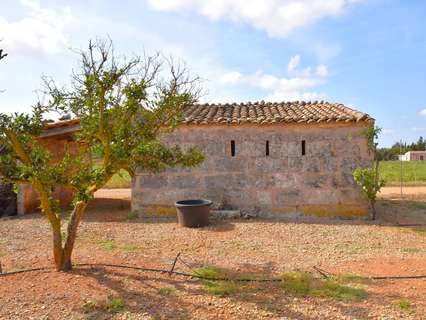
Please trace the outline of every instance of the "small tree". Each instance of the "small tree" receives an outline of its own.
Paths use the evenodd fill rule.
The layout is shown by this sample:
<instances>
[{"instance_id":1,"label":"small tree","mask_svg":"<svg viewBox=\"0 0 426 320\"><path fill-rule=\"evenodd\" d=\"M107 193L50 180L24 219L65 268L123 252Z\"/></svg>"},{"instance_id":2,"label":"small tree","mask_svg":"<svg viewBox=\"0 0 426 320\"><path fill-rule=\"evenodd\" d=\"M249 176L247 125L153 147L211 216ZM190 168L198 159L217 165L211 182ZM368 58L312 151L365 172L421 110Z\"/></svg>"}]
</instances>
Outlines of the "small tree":
<instances>
[{"instance_id":1,"label":"small tree","mask_svg":"<svg viewBox=\"0 0 426 320\"><path fill-rule=\"evenodd\" d=\"M376 220L376 209L375 205L377 196L377 194L384 185L384 180L380 179L379 174L379 162L377 154L377 143L375 142L381 130L379 127L370 126L364 133L367 140L368 149L370 153L373 153L373 166L365 168L357 168L353 174L355 182L361 187L364 195L369 202L372 210L372 220Z\"/></svg>"},{"instance_id":2,"label":"small tree","mask_svg":"<svg viewBox=\"0 0 426 320\"><path fill-rule=\"evenodd\" d=\"M137 169L155 173L168 167L179 166L186 167L198 165L203 161L203 154L194 146L185 151L178 146L167 146L160 140L160 136L175 129L181 120L183 107L196 101L199 94L198 80L189 78L186 69L169 62L167 73L163 68L166 62L158 55L143 58L135 57L129 60L116 58L111 42L97 41L89 44L88 50L81 52L82 63L80 72L73 74L70 89L57 87L52 80L45 79L46 91L51 100L47 106L36 105L31 115L21 114L6 115L0 113L0 144L5 146L7 152L0 156L0 174L16 184L25 183L31 184L38 193L41 203L41 208L51 225L53 234L53 253L56 270L70 270L72 266L71 258L78 227L87 206L95 191L103 187L109 179L121 169L127 170L133 178ZM77 154L68 152L58 161L52 161L53 156L40 142L39 136L44 131L43 114L57 110L61 114L70 114L79 119L80 128L75 138L81 147ZM68 187L73 189L75 195L73 203L74 207L68 221L66 236L63 238L61 230L61 212L57 202L53 198L53 190L58 187ZM92 159L93 154L101 158L101 162L95 165Z\"/></svg>"}]
</instances>

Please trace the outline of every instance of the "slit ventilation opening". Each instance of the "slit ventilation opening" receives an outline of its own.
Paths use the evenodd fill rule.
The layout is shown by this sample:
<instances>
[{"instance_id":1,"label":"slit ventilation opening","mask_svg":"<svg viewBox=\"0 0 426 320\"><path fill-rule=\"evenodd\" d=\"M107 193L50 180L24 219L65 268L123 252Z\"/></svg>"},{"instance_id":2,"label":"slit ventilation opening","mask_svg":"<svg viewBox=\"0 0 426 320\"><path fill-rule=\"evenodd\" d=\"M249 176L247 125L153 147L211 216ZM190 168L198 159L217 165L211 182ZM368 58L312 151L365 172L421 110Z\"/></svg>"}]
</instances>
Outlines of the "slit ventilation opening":
<instances>
[{"instance_id":1,"label":"slit ventilation opening","mask_svg":"<svg viewBox=\"0 0 426 320\"><path fill-rule=\"evenodd\" d=\"M231 156L234 157L235 157L235 141L233 140L231 140Z\"/></svg>"}]
</instances>

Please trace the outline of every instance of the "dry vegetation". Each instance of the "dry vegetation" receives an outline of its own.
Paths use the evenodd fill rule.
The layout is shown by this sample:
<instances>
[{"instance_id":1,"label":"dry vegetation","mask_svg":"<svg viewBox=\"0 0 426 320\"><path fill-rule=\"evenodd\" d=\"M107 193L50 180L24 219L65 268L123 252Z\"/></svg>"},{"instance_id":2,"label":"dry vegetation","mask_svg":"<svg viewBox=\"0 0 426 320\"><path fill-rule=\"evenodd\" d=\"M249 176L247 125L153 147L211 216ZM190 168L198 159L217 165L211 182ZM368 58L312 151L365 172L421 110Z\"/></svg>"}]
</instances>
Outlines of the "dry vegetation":
<instances>
[{"instance_id":1,"label":"dry vegetation","mask_svg":"<svg viewBox=\"0 0 426 320\"><path fill-rule=\"evenodd\" d=\"M287 319L421 319L426 311L426 280L369 280L369 275L407 275L426 274L426 227L395 227L395 223L410 224L426 220L426 197L419 196L410 200L381 200L379 204L379 218L378 222L362 221L313 219L272 221L252 220L216 221L209 227L198 230L179 228L173 219L147 219L131 213L125 200L96 200L84 220L76 245L75 262L86 263L116 263L169 269L177 253L181 252L182 260L177 263L176 270L207 276L213 280L199 280L176 276L107 267L77 267L73 273L39 272L0 277L0 319ZM46 247L50 236L48 224L40 215L34 214L20 218L0 221L0 259L4 271L52 265L50 249ZM338 275L325 280L311 268L319 266ZM240 282L235 279L247 277L251 279L280 278L282 282ZM216 281L215 277L232 279Z\"/></svg>"}]
</instances>

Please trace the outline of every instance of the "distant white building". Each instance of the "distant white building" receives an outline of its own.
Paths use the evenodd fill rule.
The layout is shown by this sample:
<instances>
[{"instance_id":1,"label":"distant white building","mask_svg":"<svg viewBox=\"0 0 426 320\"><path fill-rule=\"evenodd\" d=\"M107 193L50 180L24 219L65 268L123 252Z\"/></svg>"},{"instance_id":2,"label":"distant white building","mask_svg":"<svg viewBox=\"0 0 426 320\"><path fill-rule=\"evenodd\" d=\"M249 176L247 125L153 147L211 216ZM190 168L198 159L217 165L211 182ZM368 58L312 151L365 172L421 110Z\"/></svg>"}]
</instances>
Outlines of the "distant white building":
<instances>
[{"instance_id":1,"label":"distant white building","mask_svg":"<svg viewBox=\"0 0 426 320\"><path fill-rule=\"evenodd\" d=\"M410 151L408 152L407 152L403 155L399 155L398 158L398 160L403 161L426 161L426 151Z\"/></svg>"}]
</instances>

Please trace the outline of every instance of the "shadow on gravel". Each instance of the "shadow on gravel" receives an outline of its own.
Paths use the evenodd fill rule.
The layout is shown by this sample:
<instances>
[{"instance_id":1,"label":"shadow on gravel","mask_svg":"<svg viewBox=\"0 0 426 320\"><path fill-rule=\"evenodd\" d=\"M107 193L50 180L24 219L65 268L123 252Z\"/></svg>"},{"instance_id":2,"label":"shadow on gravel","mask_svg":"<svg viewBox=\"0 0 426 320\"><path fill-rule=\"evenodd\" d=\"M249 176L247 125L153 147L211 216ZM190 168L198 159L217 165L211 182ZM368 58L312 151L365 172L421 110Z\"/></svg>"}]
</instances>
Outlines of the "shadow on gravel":
<instances>
[{"instance_id":1,"label":"shadow on gravel","mask_svg":"<svg viewBox=\"0 0 426 320\"><path fill-rule=\"evenodd\" d=\"M422 224L426 226L426 200L398 199L392 200L394 199L385 199L377 201L378 214L378 218L383 221L394 224L406 225L413 224Z\"/></svg>"},{"instance_id":2,"label":"shadow on gravel","mask_svg":"<svg viewBox=\"0 0 426 320\"><path fill-rule=\"evenodd\" d=\"M360 318L368 318L369 311L362 302L343 302L330 299L310 298L299 297L287 294L278 285L270 283L248 282L232 282L218 291L206 292L206 283L199 280L189 280L173 276L138 273L131 271L123 271L100 267L88 269L76 269L72 272L80 276L94 278L101 286L105 286L118 297L122 298L125 304L124 310L139 314L147 314L155 319L185 319L196 313L199 317L212 316L222 319L228 314L244 316L244 320L249 318L251 310L258 315L270 317L282 317L309 320L318 319L317 308L327 309L319 306L327 305L330 309L337 310L344 316ZM257 269L244 271L249 275L264 274L264 270ZM96 310L99 314L108 315L104 308ZM294 307L294 303L301 305L303 312ZM233 301L235 305L229 304L226 300ZM225 305L228 310L222 310Z\"/></svg>"}]
</instances>

